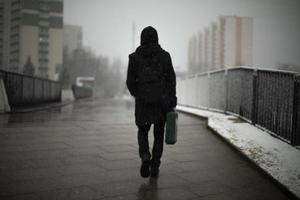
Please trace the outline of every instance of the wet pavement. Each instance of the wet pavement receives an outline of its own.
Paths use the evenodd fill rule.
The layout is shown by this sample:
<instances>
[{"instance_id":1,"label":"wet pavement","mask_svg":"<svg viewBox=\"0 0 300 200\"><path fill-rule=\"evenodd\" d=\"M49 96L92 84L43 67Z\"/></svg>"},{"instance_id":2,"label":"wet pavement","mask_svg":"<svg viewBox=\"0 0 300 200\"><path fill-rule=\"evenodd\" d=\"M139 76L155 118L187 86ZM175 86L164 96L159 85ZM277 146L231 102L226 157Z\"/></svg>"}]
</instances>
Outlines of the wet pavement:
<instances>
[{"instance_id":1,"label":"wet pavement","mask_svg":"<svg viewBox=\"0 0 300 200\"><path fill-rule=\"evenodd\" d=\"M78 199L87 200L92 199L115 200L121 199L128 200L194 200L198 199L217 200L261 200L283 200L288 199L272 182L259 172L241 156L225 144L206 127L206 121L189 115L179 114L178 144L174 145L165 145L159 179L141 178L139 174L140 162L138 157L137 130L134 124L133 106L129 103L113 100L85 100L60 108L36 112L6 115L0 115L0 200L26 199L33 200L43 200ZM149 134L152 145L153 136Z\"/></svg>"}]
</instances>

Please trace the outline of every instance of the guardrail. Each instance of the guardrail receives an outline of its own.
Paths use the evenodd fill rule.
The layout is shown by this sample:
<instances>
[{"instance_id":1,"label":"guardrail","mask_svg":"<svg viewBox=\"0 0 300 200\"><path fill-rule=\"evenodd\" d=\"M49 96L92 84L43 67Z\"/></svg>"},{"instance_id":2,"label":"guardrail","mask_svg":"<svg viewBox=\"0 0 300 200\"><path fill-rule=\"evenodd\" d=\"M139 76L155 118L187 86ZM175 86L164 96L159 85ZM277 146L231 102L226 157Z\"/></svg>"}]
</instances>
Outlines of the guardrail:
<instances>
[{"instance_id":1,"label":"guardrail","mask_svg":"<svg viewBox=\"0 0 300 200\"><path fill-rule=\"evenodd\" d=\"M0 78L2 78L6 89L9 104L11 108L14 108L22 106L27 106L40 104L53 102L57 102L61 101L61 91L62 87L60 82L54 81L33 76L26 75L13 72L3 71L5 70L0 70Z\"/></svg>"},{"instance_id":2,"label":"guardrail","mask_svg":"<svg viewBox=\"0 0 300 200\"><path fill-rule=\"evenodd\" d=\"M300 145L300 79L299 74L291 72L262 69L256 69L248 67L235 67L206 73L198 74L177 81L177 87L178 103L184 105L213 110L235 114L245 119L277 136L293 145Z\"/></svg>"}]
</instances>

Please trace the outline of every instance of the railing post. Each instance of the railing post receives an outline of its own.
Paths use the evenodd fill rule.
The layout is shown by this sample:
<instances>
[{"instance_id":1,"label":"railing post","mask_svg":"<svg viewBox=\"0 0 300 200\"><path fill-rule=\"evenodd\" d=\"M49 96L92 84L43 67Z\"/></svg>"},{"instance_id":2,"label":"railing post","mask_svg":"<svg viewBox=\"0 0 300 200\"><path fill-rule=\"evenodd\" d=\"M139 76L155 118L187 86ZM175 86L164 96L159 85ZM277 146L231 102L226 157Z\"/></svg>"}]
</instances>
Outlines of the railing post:
<instances>
[{"instance_id":1,"label":"railing post","mask_svg":"<svg viewBox=\"0 0 300 200\"><path fill-rule=\"evenodd\" d=\"M207 72L207 89L208 93L207 98L207 109L211 108L211 100L210 102L211 96L211 90L210 92L211 88L211 84L210 86L211 82L210 84L211 75L210 72Z\"/></svg>"},{"instance_id":2,"label":"railing post","mask_svg":"<svg viewBox=\"0 0 300 200\"><path fill-rule=\"evenodd\" d=\"M24 100L24 75L19 75L21 78L21 83L22 81L20 88L21 86L21 97L18 103L20 103L17 105L21 106L24 106L24 102L23 104Z\"/></svg>"},{"instance_id":3,"label":"railing post","mask_svg":"<svg viewBox=\"0 0 300 200\"><path fill-rule=\"evenodd\" d=\"M32 78L33 84L33 85L32 89L33 87L32 92L32 102L35 103L35 80L36 79Z\"/></svg>"},{"instance_id":4,"label":"railing post","mask_svg":"<svg viewBox=\"0 0 300 200\"><path fill-rule=\"evenodd\" d=\"M252 124L256 124L258 119L257 120L258 116L258 83L259 85L258 78L258 74L257 70L254 70L253 75L253 86L252 103L252 107L251 118Z\"/></svg>"},{"instance_id":5,"label":"railing post","mask_svg":"<svg viewBox=\"0 0 300 200\"><path fill-rule=\"evenodd\" d=\"M223 112L227 113L228 109L228 91L229 87L228 89L229 85L228 86L229 82L228 75L228 70L229 69L225 68L225 75L224 73L225 77L225 111Z\"/></svg>"},{"instance_id":6,"label":"railing post","mask_svg":"<svg viewBox=\"0 0 300 200\"><path fill-rule=\"evenodd\" d=\"M293 110L292 129L292 133L291 144L294 145L300 145L300 107L300 75L296 75L294 81L294 86L293 105Z\"/></svg>"}]
</instances>

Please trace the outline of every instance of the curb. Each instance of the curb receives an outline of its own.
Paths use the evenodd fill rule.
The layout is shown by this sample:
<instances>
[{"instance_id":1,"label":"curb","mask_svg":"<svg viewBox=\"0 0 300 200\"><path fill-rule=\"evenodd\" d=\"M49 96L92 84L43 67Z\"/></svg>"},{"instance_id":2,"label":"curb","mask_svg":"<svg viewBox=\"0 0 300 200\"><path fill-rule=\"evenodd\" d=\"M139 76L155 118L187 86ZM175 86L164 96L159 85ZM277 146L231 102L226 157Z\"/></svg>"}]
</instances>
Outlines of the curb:
<instances>
[{"instance_id":1,"label":"curb","mask_svg":"<svg viewBox=\"0 0 300 200\"><path fill-rule=\"evenodd\" d=\"M10 113L26 113L40 111L47 110L49 109L62 107L73 103L75 101L68 101L64 102L50 104L46 104L35 107L22 108L18 109L19 108L15 109L12 109Z\"/></svg>"},{"instance_id":2,"label":"curb","mask_svg":"<svg viewBox=\"0 0 300 200\"><path fill-rule=\"evenodd\" d=\"M281 183L277 180L270 174L262 168L253 160L249 157L242 151L233 143L231 142L226 138L221 135L223 134L221 134L208 124L209 117L197 114L183 110L179 109L177 109L177 111L197 117L202 119L206 119L207 121L207 128L210 130L218 137L227 145L232 149L239 154L250 163L252 167L253 167L266 177L271 181L284 193L291 199L294 200L300 200L300 198L298 197L283 184Z\"/></svg>"}]
</instances>

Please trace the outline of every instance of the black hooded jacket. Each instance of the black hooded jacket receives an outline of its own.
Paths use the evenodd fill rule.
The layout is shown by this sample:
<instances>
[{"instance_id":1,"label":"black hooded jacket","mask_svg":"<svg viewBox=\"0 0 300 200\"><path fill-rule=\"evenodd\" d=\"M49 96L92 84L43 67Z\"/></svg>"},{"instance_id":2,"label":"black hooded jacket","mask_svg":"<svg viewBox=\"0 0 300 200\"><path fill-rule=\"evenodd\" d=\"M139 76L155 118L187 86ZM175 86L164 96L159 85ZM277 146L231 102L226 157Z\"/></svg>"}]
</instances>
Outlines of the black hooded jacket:
<instances>
[{"instance_id":1,"label":"black hooded jacket","mask_svg":"<svg viewBox=\"0 0 300 200\"><path fill-rule=\"evenodd\" d=\"M159 120L165 120L166 113L169 108L175 107L177 103L176 92L176 78L172 63L170 54L166 51L162 49L158 43L158 36L156 30L152 27L146 27L141 34L141 45L137 48L135 52L129 55L129 60L126 84L132 96L134 96L136 105L135 110L136 124L139 125L155 123ZM145 63L149 63L150 61L151 71L156 73L157 81L148 81L149 77L145 76L141 76L141 71L145 72Z\"/></svg>"}]
</instances>

